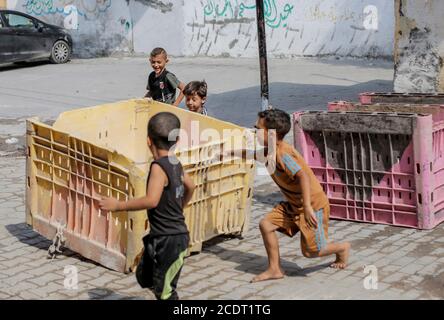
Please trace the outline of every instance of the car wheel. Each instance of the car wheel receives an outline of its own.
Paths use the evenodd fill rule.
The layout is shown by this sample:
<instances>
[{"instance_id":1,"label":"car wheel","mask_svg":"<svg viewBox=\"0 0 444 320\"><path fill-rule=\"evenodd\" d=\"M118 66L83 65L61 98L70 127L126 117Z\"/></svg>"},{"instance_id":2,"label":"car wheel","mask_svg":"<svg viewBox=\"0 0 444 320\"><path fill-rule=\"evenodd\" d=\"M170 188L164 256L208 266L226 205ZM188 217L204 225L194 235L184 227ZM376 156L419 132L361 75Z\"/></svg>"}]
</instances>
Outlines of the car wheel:
<instances>
[{"instance_id":1,"label":"car wheel","mask_svg":"<svg viewBox=\"0 0 444 320\"><path fill-rule=\"evenodd\" d=\"M50 58L51 62L58 64L65 63L69 60L70 56L70 49L69 44L64 41L60 40L55 42L52 48Z\"/></svg>"}]
</instances>

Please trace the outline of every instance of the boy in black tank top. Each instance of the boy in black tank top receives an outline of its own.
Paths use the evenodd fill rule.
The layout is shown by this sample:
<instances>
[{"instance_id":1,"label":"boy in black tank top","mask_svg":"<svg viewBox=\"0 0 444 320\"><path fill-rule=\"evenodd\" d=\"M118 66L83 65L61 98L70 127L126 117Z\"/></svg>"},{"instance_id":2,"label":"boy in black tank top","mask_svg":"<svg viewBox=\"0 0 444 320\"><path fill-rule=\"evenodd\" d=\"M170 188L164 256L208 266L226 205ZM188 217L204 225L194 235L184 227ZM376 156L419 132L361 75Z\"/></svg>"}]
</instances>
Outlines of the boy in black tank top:
<instances>
[{"instance_id":1,"label":"boy in black tank top","mask_svg":"<svg viewBox=\"0 0 444 320\"><path fill-rule=\"evenodd\" d=\"M141 261L136 269L136 279L143 288L150 288L154 293L157 299L178 299L176 288L183 262L189 243L189 235L182 209L190 200L194 191L195 187L191 179L184 171L179 161L170 150L177 143L180 126L180 121L173 113L161 112L152 117L148 124L148 145L153 155L154 159L151 165L147 183L147 196L122 202L112 198L105 198L100 203L100 209L110 211L126 211L147 209L148 217L150 224L150 233L143 238L144 250ZM169 142L169 135L174 129L177 133L177 139Z\"/></svg>"}]
</instances>

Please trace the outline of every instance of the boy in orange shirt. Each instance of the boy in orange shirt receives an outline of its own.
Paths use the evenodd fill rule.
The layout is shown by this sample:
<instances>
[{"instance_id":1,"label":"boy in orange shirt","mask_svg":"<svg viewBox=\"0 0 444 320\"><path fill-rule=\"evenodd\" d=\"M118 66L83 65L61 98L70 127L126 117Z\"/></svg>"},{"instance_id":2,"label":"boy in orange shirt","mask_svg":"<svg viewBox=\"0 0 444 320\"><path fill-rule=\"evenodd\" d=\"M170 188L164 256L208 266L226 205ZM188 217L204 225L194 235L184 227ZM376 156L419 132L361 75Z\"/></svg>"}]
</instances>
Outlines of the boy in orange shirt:
<instances>
[{"instance_id":1,"label":"boy in orange shirt","mask_svg":"<svg viewBox=\"0 0 444 320\"><path fill-rule=\"evenodd\" d=\"M303 158L294 148L283 140L285 136L291 129L291 122L290 117L285 111L275 109L259 112L256 127L258 131L258 142L264 146L266 151L268 160L267 167L272 178L281 190L287 200L275 206L260 222L260 229L268 257L269 263L267 270L253 278L251 282L255 282L273 279L279 279L285 276L280 264L279 246L276 231L280 232L292 237L299 231L301 234L301 247L303 255L308 258L324 257L335 254L337 259L330 266L334 268L344 269L347 265L350 248L350 244L346 242L342 243L327 243L328 225L330 209L328 199L316 177ZM270 164L275 166L270 172ZM246 151L242 155L246 157ZM256 153L253 154L256 160Z\"/></svg>"}]
</instances>

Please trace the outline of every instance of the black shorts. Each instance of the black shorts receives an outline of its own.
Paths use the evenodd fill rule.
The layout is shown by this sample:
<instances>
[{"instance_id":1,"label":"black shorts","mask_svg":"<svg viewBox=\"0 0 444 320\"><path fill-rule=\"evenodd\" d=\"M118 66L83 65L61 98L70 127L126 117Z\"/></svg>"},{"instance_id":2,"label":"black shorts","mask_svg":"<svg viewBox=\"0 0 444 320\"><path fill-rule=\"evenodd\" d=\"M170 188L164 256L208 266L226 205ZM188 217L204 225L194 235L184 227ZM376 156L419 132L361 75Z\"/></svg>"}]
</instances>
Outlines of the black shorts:
<instances>
[{"instance_id":1,"label":"black shorts","mask_svg":"<svg viewBox=\"0 0 444 320\"><path fill-rule=\"evenodd\" d=\"M136 277L138 282L142 288L148 288L153 291L157 299L165 300L169 299L177 301L178 297L176 290L177 284L183 264L184 258L188 248L189 242L189 238L188 234L178 234L180 235L156 236L148 235L143 238L144 246L144 251L140 262L136 270Z\"/></svg>"}]
</instances>

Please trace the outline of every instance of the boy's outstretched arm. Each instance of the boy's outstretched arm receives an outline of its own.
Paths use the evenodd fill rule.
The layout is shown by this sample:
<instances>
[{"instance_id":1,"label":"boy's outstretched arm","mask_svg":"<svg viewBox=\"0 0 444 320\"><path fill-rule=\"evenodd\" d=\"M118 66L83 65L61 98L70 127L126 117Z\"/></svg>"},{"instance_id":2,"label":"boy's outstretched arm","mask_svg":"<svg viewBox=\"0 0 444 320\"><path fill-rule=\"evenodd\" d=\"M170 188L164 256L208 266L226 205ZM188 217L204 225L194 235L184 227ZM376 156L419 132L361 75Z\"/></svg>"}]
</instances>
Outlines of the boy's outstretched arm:
<instances>
[{"instance_id":1,"label":"boy's outstretched arm","mask_svg":"<svg viewBox=\"0 0 444 320\"><path fill-rule=\"evenodd\" d=\"M173 105L177 107L180 103L184 97L183 91L185 87L185 84L182 82L180 82L178 86L178 87L180 91L180 93Z\"/></svg>"},{"instance_id":2,"label":"boy's outstretched arm","mask_svg":"<svg viewBox=\"0 0 444 320\"><path fill-rule=\"evenodd\" d=\"M225 152L220 153L216 153L214 157L220 161L221 161L225 158L229 158L238 157L242 159L243 160L253 160L265 163L266 161L265 157L267 156L267 149L263 149L265 150L261 153L259 153L255 150L251 149L235 149L237 150L233 150Z\"/></svg>"},{"instance_id":3,"label":"boy's outstretched arm","mask_svg":"<svg viewBox=\"0 0 444 320\"><path fill-rule=\"evenodd\" d=\"M299 170L296 174L295 176L299 179L299 181L301 188L303 199L303 205L304 209L305 219L309 226L313 228L317 228L317 219L314 213L314 211L311 205L310 184L310 179L308 175L302 170Z\"/></svg>"},{"instance_id":4,"label":"boy's outstretched arm","mask_svg":"<svg viewBox=\"0 0 444 320\"><path fill-rule=\"evenodd\" d=\"M126 201L120 201L116 199L112 198L103 198L99 203L100 209L108 211L131 211L155 208L158 204L161 198L162 193L165 186L168 182L168 179L165 173L162 169L158 164L152 164L147 190L147 195L143 197Z\"/></svg>"},{"instance_id":5,"label":"boy's outstretched arm","mask_svg":"<svg viewBox=\"0 0 444 320\"><path fill-rule=\"evenodd\" d=\"M187 173L184 172L184 183L185 191L183 203L183 207L185 207L191 199L193 194L196 187L195 185Z\"/></svg>"}]
</instances>

